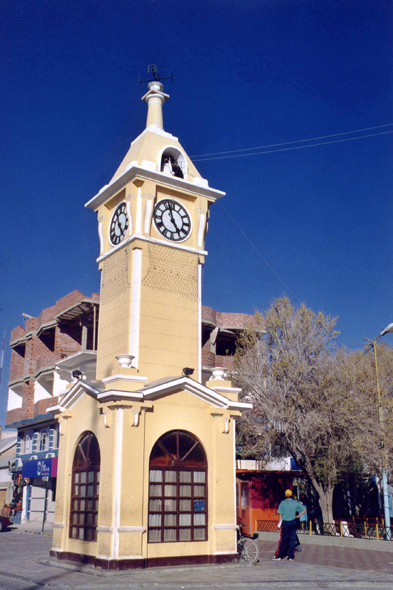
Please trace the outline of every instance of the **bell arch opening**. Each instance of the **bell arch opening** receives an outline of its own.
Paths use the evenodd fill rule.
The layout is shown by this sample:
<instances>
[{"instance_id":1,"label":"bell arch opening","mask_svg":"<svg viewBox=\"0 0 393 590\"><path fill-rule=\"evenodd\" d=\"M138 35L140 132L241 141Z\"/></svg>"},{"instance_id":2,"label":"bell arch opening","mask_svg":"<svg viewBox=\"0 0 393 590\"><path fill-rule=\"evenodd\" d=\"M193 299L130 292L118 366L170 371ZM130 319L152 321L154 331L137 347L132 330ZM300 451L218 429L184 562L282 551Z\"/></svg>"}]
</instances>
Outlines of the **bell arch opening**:
<instances>
[{"instance_id":1,"label":"bell arch opening","mask_svg":"<svg viewBox=\"0 0 393 590\"><path fill-rule=\"evenodd\" d=\"M169 147L164 149L161 158L160 167L160 171L166 174L180 178L187 178L187 164L186 159L183 153L177 149L173 147Z\"/></svg>"}]
</instances>

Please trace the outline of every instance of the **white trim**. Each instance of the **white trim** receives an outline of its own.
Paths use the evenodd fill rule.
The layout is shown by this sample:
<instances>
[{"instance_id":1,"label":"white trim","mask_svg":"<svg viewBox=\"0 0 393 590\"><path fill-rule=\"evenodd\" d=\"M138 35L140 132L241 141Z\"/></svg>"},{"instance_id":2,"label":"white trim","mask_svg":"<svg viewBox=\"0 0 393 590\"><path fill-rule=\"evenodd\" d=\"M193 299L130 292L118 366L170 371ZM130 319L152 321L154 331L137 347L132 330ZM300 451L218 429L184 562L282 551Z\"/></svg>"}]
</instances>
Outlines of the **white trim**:
<instances>
[{"instance_id":1,"label":"white trim","mask_svg":"<svg viewBox=\"0 0 393 590\"><path fill-rule=\"evenodd\" d=\"M203 240L204 232L206 224L206 212L200 212L199 219L198 234L197 243L198 247L202 247L203 245Z\"/></svg>"},{"instance_id":2,"label":"white trim","mask_svg":"<svg viewBox=\"0 0 393 590\"><path fill-rule=\"evenodd\" d=\"M118 530L120 519L121 493L122 488L121 483L122 450L123 430L123 421L124 413L123 408L116 408L116 426L115 459L114 488L113 526L114 533L112 540L112 556L117 559L119 555L119 541Z\"/></svg>"},{"instance_id":3,"label":"white trim","mask_svg":"<svg viewBox=\"0 0 393 590\"><path fill-rule=\"evenodd\" d=\"M47 409L52 411L61 412L72 408L86 392L99 401L111 399L140 400L154 400L166 394L175 393L179 391L184 390L212 405L218 408L233 410L251 409L253 406L249 403L233 401L193 379L186 377L180 377L159 385L150 387L145 385L143 390L135 391L131 392L119 390L102 391L95 389L83 381L79 381L64 397L61 404Z\"/></svg>"},{"instance_id":4,"label":"white trim","mask_svg":"<svg viewBox=\"0 0 393 590\"><path fill-rule=\"evenodd\" d=\"M215 386L210 388L213 390L219 392L226 392L239 393L243 390L240 388L229 387L223 386L224 387L219 386Z\"/></svg>"},{"instance_id":5,"label":"white trim","mask_svg":"<svg viewBox=\"0 0 393 590\"><path fill-rule=\"evenodd\" d=\"M146 200L145 218L144 225L144 232L148 234L150 229L151 218L153 209L153 198L149 197Z\"/></svg>"},{"instance_id":6,"label":"white trim","mask_svg":"<svg viewBox=\"0 0 393 590\"><path fill-rule=\"evenodd\" d=\"M214 202L225 195L224 192L208 187L201 187L187 180L172 176L159 172L155 172L147 170L140 166L135 164L128 169L115 179L107 186L102 189L91 199L84 206L96 210L102 204L107 201L110 197L120 191L127 183L131 181L137 176L142 179L147 180L151 180L165 186L181 190L195 195L195 194L209 198Z\"/></svg>"},{"instance_id":7,"label":"white trim","mask_svg":"<svg viewBox=\"0 0 393 590\"><path fill-rule=\"evenodd\" d=\"M182 244L178 244L171 241L162 239L154 238L140 234L135 233L127 239L122 241L119 245L115 246L112 250L104 254L96 259L97 264L101 262L117 251L120 247L124 247L136 240L140 240L148 243L157 244L170 247L179 249L187 252L194 253L200 255L207 256L208 252L197 248L193 248L185 246Z\"/></svg>"},{"instance_id":8,"label":"white trim","mask_svg":"<svg viewBox=\"0 0 393 590\"><path fill-rule=\"evenodd\" d=\"M52 527L55 528L61 529L65 528L65 523L63 523L53 522Z\"/></svg>"},{"instance_id":9,"label":"white trim","mask_svg":"<svg viewBox=\"0 0 393 590\"><path fill-rule=\"evenodd\" d=\"M142 230L142 205L141 190L141 186L139 186L137 190L137 207L136 216L135 231L137 234L141 234Z\"/></svg>"},{"instance_id":10,"label":"white trim","mask_svg":"<svg viewBox=\"0 0 393 590\"><path fill-rule=\"evenodd\" d=\"M98 226L98 231L100 242L100 256L104 250L104 244L103 229L103 225L101 220L100 219Z\"/></svg>"},{"instance_id":11,"label":"white trim","mask_svg":"<svg viewBox=\"0 0 393 590\"><path fill-rule=\"evenodd\" d=\"M113 531L113 527L109 526L97 526L97 532L112 533Z\"/></svg>"},{"instance_id":12,"label":"white trim","mask_svg":"<svg viewBox=\"0 0 393 590\"><path fill-rule=\"evenodd\" d=\"M132 283L131 317L130 336L130 354L134 356L133 362L132 366L138 369L139 365L139 347L140 325L140 314L141 292L142 257L142 250L136 247L133 251Z\"/></svg>"},{"instance_id":13,"label":"white trim","mask_svg":"<svg viewBox=\"0 0 393 590\"><path fill-rule=\"evenodd\" d=\"M116 528L119 533L145 533L147 529L143 526L120 526Z\"/></svg>"},{"instance_id":14,"label":"white trim","mask_svg":"<svg viewBox=\"0 0 393 590\"><path fill-rule=\"evenodd\" d=\"M234 551L222 551L214 552L213 556L214 555L231 555L236 554L236 550L232 550Z\"/></svg>"},{"instance_id":15,"label":"white trim","mask_svg":"<svg viewBox=\"0 0 393 590\"><path fill-rule=\"evenodd\" d=\"M60 553L64 552L64 549L60 548L53 547L52 546L51 551L55 551Z\"/></svg>"},{"instance_id":16,"label":"white trim","mask_svg":"<svg viewBox=\"0 0 393 590\"><path fill-rule=\"evenodd\" d=\"M213 529L216 530L237 530L237 528L238 528L236 524L215 524L217 525L213 525Z\"/></svg>"},{"instance_id":17,"label":"white trim","mask_svg":"<svg viewBox=\"0 0 393 590\"><path fill-rule=\"evenodd\" d=\"M138 392L128 392L120 390L108 390L110 391L105 391L98 394L97 399L100 401L105 400L108 398L116 398L129 400L134 401L139 401L143 400L143 394Z\"/></svg>"},{"instance_id":18,"label":"white trim","mask_svg":"<svg viewBox=\"0 0 393 590\"><path fill-rule=\"evenodd\" d=\"M198 263L198 380L201 384L202 380L202 268L203 268L202 264Z\"/></svg>"},{"instance_id":19,"label":"white trim","mask_svg":"<svg viewBox=\"0 0 393 590\"><path fill-rule=\"evenodd\" d=\"M106 384L106 383L110 383L114 381L119 380L143 383L147 381L147 377L131 375L123 375L119 374L119 375L116 374L102 379L102 382Z\"/></svg>"}]
</instances>

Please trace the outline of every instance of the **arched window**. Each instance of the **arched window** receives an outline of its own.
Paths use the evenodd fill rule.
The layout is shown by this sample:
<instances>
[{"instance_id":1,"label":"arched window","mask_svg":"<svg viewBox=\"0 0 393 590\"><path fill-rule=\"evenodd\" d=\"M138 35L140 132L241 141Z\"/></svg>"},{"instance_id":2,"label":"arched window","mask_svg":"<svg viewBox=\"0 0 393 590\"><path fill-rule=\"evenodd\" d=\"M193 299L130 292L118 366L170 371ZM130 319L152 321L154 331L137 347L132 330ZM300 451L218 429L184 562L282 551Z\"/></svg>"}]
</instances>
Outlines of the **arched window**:
<instances>
[{"instance_id":1,"label":"arched window","mask_svg":"<svg viewBox=\"0 0 393 590\"><path fill-rule=\"evenodd\" d=\"M48 433L44 432L41 434L39 448L40 451L44 451L47 450L48 446L47 445L48 440L47 438L47 434Z\"/></svg>"},{"instance_id":2,"label":"arched window","mask_svg":"<svg viewBox=\"0 0 393 590\"><path fill-rule=\"evenodd\" d=\"M31 453L32 451L32 440L31 436L27 435L26 434L25 441L24 452L27 453Z\"/></svg>"},{"instance_id":3,"label":"arched window","mask_svg":"<svg viewBox=\"0 0 393 590\"><path fill-rule=\"evenodd\" d=\"M151 453L149 471L149 508L148 539L149 543L172 542L203 541L207 540L207 464L205 452L200 442L191 434L185 431L170 431L162 436L155 444Z\"/></svg>"},{"instance_id":4,"label":"arched window","mask_svg":"<svg viewBox=\"0 0 393 590\"><path fill-rule=\"evenodd\" d=\"M70 512L70 538L88 541L97 541L97 535L99 488L100 474L100 451L98 442L95 436L91 431L83 434L77 446L74 457L72 471L71 509Z\"/></svg>"}]
</instances>

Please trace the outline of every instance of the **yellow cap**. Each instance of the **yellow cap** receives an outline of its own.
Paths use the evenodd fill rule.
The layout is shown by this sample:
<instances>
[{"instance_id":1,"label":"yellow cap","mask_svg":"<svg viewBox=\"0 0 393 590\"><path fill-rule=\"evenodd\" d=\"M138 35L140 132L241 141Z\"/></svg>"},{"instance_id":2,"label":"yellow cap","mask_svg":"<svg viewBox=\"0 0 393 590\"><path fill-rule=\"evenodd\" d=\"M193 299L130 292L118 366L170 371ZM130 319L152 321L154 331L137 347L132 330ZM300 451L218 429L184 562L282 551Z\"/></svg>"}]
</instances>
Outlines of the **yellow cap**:
<instances>
[{"instance_id":1,"label":"yellow cap","mask_svg":"<svg viewBox=\"0 0 393 590\"><path fill-rule=\"evenodd\" d=\"M293 493L292 490L288 489L285 492L285 497L291 497Z\"/></svg>"}]
</instances>

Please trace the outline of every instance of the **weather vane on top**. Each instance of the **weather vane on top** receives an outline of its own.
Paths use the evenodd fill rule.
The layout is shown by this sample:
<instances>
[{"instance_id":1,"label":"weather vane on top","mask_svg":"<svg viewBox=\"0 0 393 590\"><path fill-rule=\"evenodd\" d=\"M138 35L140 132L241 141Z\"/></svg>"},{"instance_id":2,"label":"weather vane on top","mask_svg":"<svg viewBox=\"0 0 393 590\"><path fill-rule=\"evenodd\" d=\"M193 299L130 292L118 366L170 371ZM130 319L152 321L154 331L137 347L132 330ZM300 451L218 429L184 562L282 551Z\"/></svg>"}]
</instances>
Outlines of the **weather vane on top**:
<instances>
[{"instance_id":1,"label":"weather vane on top","mask_svg":"<svg viewBox=\"0 0 393 590\"><path fill-rule=\"evenodd\" d=\"M157 81L168 79L172 79L171 80L173 84L173 74L172 72L170 76L164 77L160 77L158 73L157 65L155 64L149 64L146 71L154 76L152 79L146 80L141 80L139 75L139 83L143 83Z\"/></svg>"}]
</instances>

